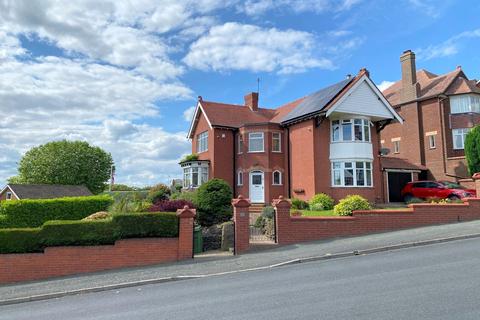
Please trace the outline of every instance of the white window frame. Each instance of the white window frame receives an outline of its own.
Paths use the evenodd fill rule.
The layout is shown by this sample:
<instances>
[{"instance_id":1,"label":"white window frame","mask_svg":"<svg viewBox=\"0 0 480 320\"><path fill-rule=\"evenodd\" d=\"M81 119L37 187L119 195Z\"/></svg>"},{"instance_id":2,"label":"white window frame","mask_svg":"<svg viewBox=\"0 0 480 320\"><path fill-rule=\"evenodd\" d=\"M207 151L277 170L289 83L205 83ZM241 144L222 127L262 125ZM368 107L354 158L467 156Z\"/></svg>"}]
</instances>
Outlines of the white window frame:
<instances>
[{"instance_id":1,"label":"white window frame","mask_svg":"<svg viewBox=\"0 0 480 320\"><path fill-rule=\"evenodd\" d=\"M281 143L282 141L281 136L282 136L280 132L273 132L272 135L272 152L280 153L282 152ZM278 150L275 150L274 147L274 140L278 140ZM274 136L278 135L277 136L277 137Z\"/></svg>"},{"instance_id":2,"label":"white window frame","mask_svg":"<svg viewBox=\"0 0 480 320\"><path fill-rule=\"evenodd\" d=\"M470 132L471 128L460 128L456 129L452 129L453 149L456 150L463 150L464 148L465 141L466 135ZM456 139L457 136L461 136L461 146L458 146L456 143L457 140Z\"/></svg>"},{"instance_id":3,"label":"white window frame","mask_svg":"<svg viewBox=\"0 0 480 320\"><path fill-rule=\"evenodd\" d=\"M394 149L394 154L396 154L400 153L400 140L395 140L397 141L393 141Z\"/></svg>"},{"instance_id":4,"label":"white window frame","mask_svg":"<svg viewBox=\"0 0 480 320\"><path fill-rule=\"evenodd\" d=\"M12 200L12 192L6 192L6 200Z\"/></svg>"},{"instance_id":5,"label":"white window frame","mask_svg":"<svg viewBox=\"0 0 480 320\"><path fill-rule=\"evenodd\" d=\"M330 136L331 140L331 143L348 142L353 142L357 143L361 142L366 143L371 143L371 137L370 122L368 119L360 118L350 118L352 119L331 120L331 132ZM349 123L351 135L350 138L346 140L343 136L343 130L344 126L348 125ZM356 141L355 136L355 127L360 125L361 135L361 139ZM334 128L337 127L338 131L338 139L335 139L335 134ZM356 121L361 121L360 124L355 124Z\"/></svg>"},{"instance_id":6,"label":"white window frame","mask_svg":"<svg viewBox=\"0 0 480 320\"><path fill-rule=\"evenodd\" d=\"M428 136L429 142L429 148L432 149L436 149L436 135L430 135Z\"/></svg>"},{"instance_id":7,"label":"white window frame","mask_svg":"<svg viewBox=\"0 0 480 320\"><path fill-rule=\"evenodd\" d=\"M249 139L248 144L248 152L251 153L261 153L265 151L265 145L264 136L264 132L250 132L248 135ZM251 148L252 144L251 141L254 140L260 140L260 138L255 138L251 139L253 138L251 137L255 135L259 135L259 137L261 136L262 146L262 150L252 150Z\"/></svg>"},{"instance_id":8,"label":"white window frame","mask_svg":"<svg viewBox=\"0 0 480 320\"><path fill-rule=\"evenodd\" d=\"M241 170L237 171L237 186L243 186L243 179L244 177L243 172L244 171Z\"/></svg>"},{"instance_id":9,"label":"white window frame","mask_svg":"<svg viewBox=\"0 0 480 320\"><path fill-rule=\"evenodd\" d=\"M243 154L244 143L243 139L243 135L241 134L240 133L237 137L237 144L238 152L236 153L240 154Z\"/></svg>"},{"instance_id":10,"label":"white window frame","mask_svg":"<svg viewBox=\"0 0 480 320\"><path fill-rule=\"evenodd\" d=\"M278 186L282 185L282 172L278 170L276 170L272 172L272 185L274 185ZM278 173L279 178L279 182L277 183L275 183L275 174Z\"/></svg>"},{"instance_id":11,"label":"white window frame","mask_svg":"<svg viewBox=\"0 0 480 320\"><path fill-rule=\"evenodd\" d=\"M203 184L204 183L208 181L209 172L209 168L206 166L189 166L183 168L183 187L186 188L197 188ZM196 171L197 177L197 182L195 185L193 180L194 172L194 171Z\"/></svg>"},{"instance_id":12,"label":"white window frame","mask_svg":"<svg viewBox=\"0 0 480 320\"><path fill-rule=\"evenodd\" d=\"M480 95L474 94L464 94L460 95L450 96L450 110L451 114L472 113L480 113Z\"/></svg>"},{"instance_id":13,"label":"white window frame","mask_svg":"<svg viewBox=\"0 0 480 320\"><path fill-rule=\"evenodd\" d=\"M357 160L353 160L349 161L331 161L331 183L332 187L358 188L372 188L374 184L373 183L373 161ZM352 170L353 174L353 185L345 185L345 170ZM358 185L357 178L357 170L362 170L364 178L364 185ZM340 174L340 184L335 184L335 171L338 171ZM357 163L363 163L363 167L357 167ZM335 168L335 164L340 164L339 168ZM352 167L345 167L347 162ZM370 179L370 185L368 183Z\"/></svg>"},{"instance_id":14,"label":"white window frame","mask_svg":"<svg viewBox=\"0 0 480 320\"><path fill-rule=\"evenodd\" d=\"M197 153L202 153L208 151L208 131L206 131L199 133L197 136Z\"/></svg>"}]
</instances>

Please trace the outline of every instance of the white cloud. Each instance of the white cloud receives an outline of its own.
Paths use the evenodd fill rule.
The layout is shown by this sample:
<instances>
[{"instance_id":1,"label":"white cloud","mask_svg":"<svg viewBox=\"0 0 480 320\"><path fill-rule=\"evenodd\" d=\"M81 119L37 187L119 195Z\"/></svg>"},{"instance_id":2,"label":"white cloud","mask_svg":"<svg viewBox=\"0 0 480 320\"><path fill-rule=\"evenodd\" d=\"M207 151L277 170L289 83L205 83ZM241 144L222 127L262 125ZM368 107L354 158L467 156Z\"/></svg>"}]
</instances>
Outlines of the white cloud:
<instances>
[{"instance_id":1,"label":"white cloud","mask_svg":"<svg viewBox=\"0 0 480 320\"><path fill-rule=\"evenodd\" d=\"M19 40L15 37L0 29L0 62L13 59L16 56L24 55L26 51L22 48Z\"/></svg>"},{"instance_id":2,"label":"white cloud","mask_svg":"<svg viewBox=\"0 0 480 320\"><path fill-rule=\"evenodd\" d=\"M258 16L264 14L269 11L276 10L286 10L297 13L312 12L316 13L331 12L337 12L349 10L362 0L341 0L337 1L333 0L248 0L238 6L239 10L251 16Z\"/></svg>"},{"instance_id":3,"label":"white cloud","mask_svg":"<svg viewBox=\"0 0 480 320\"><path fill-rule=\"evenodd\" d=\"M377 85L378 89L381 91L383 91L390 87L390 86L394 84L394 82L388 81L382 81L381 83Z\"/></svg>"},{"instance_id":4,"label":"white cloud","mask_svg":"<svg viewBox=\"0 0 480 320\"><path fill-rule=\"evenodd\" d=\"M441 11L437 1L435 0L409 0L409 3L419 10L420 11L433 18L437 18L441 15Z\"/></svg>"},{"instance_id":5,"label":"white cloud","mask_svg":"<svg viewBox=\"0 0 480 320\"><path fill-rule=\"evenodd\" d=\"M312 33L293 30L284 30L232 23L221 24L215 14L216 10L240 6L240 0L146 0L126 1L108 0L60 1L52 0L0 1L0 137L0 182L15 174L16 163L24 152L34 146L58 139L80 139L99 146L112 153L117 165L117 181L141 185L163 181L181 175L177 160L190 151L190 143L185 139L186 132L168 132L152 120L162 119L157 106L158 102L191 99L193 92L181 79L190 67L208 70L246 70L282 73L302 72L311 68L330 69L334 67L332 61L343 47L359 45L348 38L349 34L336 34L345 38L334 43L341 48L337 51L323 43ZM301 1L281 0L283 7L266 8L299 12L339 12L351 8L358 0L332 1ZM33 45L31 53L21 45L20 36L54 49L57 54L49 57ZM191 119L193 111L191 107L182 114L185 120ZM186 51L185 64L175 60Z\"/></svg>"},{"instance_id":6,"label":"white cloud","mask_svg":"<svg viewBox=\"0 0 480 320\"><path fill-rule=\"evenodd\" d=\"M415 50L417 55L419 59L424 60L428 60L432 59L437 58L447 57L455 55L465 46L469 40L480 38L480 29L474 29L476 30L467 31L463 32L448 39L442 43L435 45L431 45L424 48L420 48Z\"/></svg>"},{"instance_id":7,"label":"white cloud","mask_svg":"<svg viewBox=\"0 0 480 320\"><path fill-rule=\"evenodd\" d=\"M232 22L211 28L208 34L202 37L190 46L190 50L183 61L191 67L206 70L224 71L229 70L243 70L285 73L293 73L302 72L310 68L333 69L333 63L328 59L314 56L316 38L311 34L306 32L291 30L282 31L275 28L268 29L252 25L247 25Z\"/></svg>"},{"instance_id":8,"label":"white cloud","mask_svg":"<svg viewBox=\"0 0 480 320\"><path fill-rule=\"evenodd\" d=\"M191 107L187 109L183 112L183 116L185 120L185 121L190 122L193 118L196 107L194 106Z\"/></svg>"}]
</instances>

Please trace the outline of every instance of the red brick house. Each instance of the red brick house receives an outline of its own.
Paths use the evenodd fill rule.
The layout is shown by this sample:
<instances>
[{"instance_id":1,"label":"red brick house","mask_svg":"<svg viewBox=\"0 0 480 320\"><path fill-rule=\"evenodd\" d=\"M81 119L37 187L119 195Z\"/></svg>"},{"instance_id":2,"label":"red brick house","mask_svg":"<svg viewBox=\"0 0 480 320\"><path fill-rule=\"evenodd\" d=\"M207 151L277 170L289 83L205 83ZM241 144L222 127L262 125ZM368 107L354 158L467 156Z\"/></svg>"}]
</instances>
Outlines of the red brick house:
<instances>
[{"instance_id":1,"label":"red brick house","mask_svg":"<svg viewBox=\"0 0 480 320\"><path fill-rule=\"evenodd\" d=\"M464 151L464 140L466 135L471 128L480 123L480 85L478 81L469 79L460 67L453 71L442 75L438 75L423 69L416 72L415 54L409 50L403 53L400 58L402 74L402 79L382 92L395 110L404 120L404 125L394 124L390 125L381 132L381 146L390 149L390 157L394 157L417 168L411 169L401 165L397 166L399 171L395 174L398 179L390 176L391 183L397 193L389 195L398 201L398 189L413 178L421 170L420 179L428 179L457 181L465 183L470 177L467 168Z\"/></svg>"},{"instance_id":2,"label":"red brick house","mask_svg":"<svg viewBox=\"0 0 480 320\"><path fill-rule=\"evenodd\" d=\"M255 203L267 203L281 195L309 200L316 193L325 192L337 200L349 194L359 194L374 202L384 202L384 192L379 153L380 145L379 132L390 122L402 123L402 119L393 109L369 77L368 70L362 69L357 76L346 79L299 99L274 109L258 108L258 93L251 93L245 96L245 106L206 101L199 98L188 136L192 141L192 153L198 154L199 160L182 162L185 187L195 187L214 177L224 179L232 186L235 196L241 194L247 196Z\"/></svg>"}]
</instances>

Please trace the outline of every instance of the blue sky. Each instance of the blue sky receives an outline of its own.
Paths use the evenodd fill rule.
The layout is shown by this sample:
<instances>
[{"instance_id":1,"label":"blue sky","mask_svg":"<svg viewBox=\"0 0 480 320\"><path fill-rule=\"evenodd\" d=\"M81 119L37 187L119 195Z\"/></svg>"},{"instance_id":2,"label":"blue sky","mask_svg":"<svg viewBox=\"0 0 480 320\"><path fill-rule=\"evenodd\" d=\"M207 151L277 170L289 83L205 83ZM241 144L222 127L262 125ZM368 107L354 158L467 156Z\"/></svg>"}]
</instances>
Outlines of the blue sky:
<instances>
[{"instance_id":1,"label":"blue sky","mask_svg":"<svg viewBox=\"0 0 480 320\"><path fill-rule=\"evenodd\" d=\"M417 66L438 74L449 72L459 64L470 78L480 78L480 3L476 1L448 1L412 0L387 1L345 0L224 0L102 1L18 1L0 0L0 112L0 185L16 172L16 164L23 153L33 146L57 139L80 139L99 146L112 153L118 169L117 181L137 185L165 182L180 175L178 160L191 149L185 137L189 125L188 118L199 94L208 100L242 104L244 93L255 91L260 77L260 104L265 107L276 107L357 72L362 67L368 68L375 83L383 88L400 77L399 55L408 48L417 53Z\"/></svg>"}]
</instances>

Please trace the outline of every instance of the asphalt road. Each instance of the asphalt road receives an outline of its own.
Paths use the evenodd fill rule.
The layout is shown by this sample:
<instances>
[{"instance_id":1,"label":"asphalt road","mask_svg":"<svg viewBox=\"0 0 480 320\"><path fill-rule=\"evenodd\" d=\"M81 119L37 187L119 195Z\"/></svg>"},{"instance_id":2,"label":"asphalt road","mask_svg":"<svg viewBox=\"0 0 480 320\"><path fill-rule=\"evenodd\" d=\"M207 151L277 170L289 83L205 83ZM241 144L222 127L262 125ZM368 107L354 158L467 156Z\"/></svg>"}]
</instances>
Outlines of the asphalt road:
<instances>
[{"instance_id":1,"label":"asphalt road","mask_svg":"<svg viewBox=\"0 0 480 320\"><path fill-rule=\"evenodd\" d=\"M429 319L480 319L480 239L472 239L335 260L292 265L270 270L248 272L124 289L117 291L111 291L66 297L58 299L19 304L0 307L0 319L33 319L38 320L69 319L228 319Z\"/></svg>"}]
</instances>

